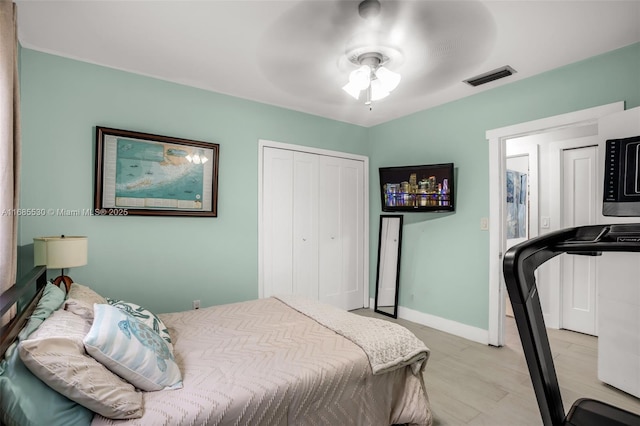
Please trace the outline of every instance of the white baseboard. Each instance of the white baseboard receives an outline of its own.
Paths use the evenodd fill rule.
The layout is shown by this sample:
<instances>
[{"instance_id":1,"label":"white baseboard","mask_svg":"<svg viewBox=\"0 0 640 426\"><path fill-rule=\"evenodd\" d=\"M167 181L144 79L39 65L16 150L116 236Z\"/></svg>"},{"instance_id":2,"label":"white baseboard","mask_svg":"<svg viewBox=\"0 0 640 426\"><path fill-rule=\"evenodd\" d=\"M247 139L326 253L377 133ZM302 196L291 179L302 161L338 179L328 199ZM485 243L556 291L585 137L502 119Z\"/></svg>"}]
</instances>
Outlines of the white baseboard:
<instances>
[{"instance_id":1,"label":"white baseboard","mask_svg":"<svg viewBox=\"0 0 640 426\"><path fill-rule=\"evenodd\" d=\"M417 311L406 307L398 306L398 318L410 321L473 341L488 345L489 339L488 330L481 329L451 320ZM370 299L370 309L373 309L375 305L373 299Z\"/></svg>"}]
</instances>

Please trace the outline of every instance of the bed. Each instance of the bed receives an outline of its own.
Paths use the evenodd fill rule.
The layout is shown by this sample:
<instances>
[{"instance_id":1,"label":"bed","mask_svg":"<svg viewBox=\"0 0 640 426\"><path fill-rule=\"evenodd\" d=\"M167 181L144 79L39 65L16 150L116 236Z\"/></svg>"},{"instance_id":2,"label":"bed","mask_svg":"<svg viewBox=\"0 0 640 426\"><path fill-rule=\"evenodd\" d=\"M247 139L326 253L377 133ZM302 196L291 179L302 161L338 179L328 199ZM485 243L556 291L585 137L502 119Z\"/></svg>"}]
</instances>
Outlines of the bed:
<instances>
[{"instance_id":1,"label":"bed","mask_svg":"<svg viewBox=\"0 0 640 426\"><path fill-rule=\"evenodd\" d=\"M105 303L87 287L75 285L59 308L53 310L29 336L25 330L35 326L26 319L41 316L27 311L40 312L41 300L55 292L44 282L45 270L41 269L29 276L30 284L39 288L34 301L3 332L0 350L7 353L0 372L0 401L8 397L13 379L11 368L46 379L38 369L45 363L51 366L45 374L58 373L67 382L47 384L48 391L62 397L67 405L84 410L81 414L93 425L337 425L386 425L397 424L430 425L433 420L422 374L429 355L428 348L406 329L387 321L359 316L319 303L291 296L263 299L153 316L155 328L172 352L171 357L156 349L153 358L165 364L165 375L169 376L174 361L180 377L160 382L158 390L141 390L147 383L140 384L128 376L130 369L122 372L109 382L82 375L84 370L72 364L76 358L104 369L109 360L97 363L91 336L102 338L105 323L103 311L122 313L127 311L110 299ZM88 384L107 395L84 405L84 395L74 394L76 388ZM137 321L124 321L119 317L120 334L136 335L141 327ZM48 411L48 425L56 424L53 412L68 410L44 407L41 397L36 410ZM75 353L60 355L62 342L75 342ZM11 294L3 295L0 308L15 300L18 292L14 289ZM116 398L106 409L92 406L103 399ZM127 317L143 308L129 303ZM22 370L7 363L11 359L28 367ZM12 422L4 411L1 420L8 424ZM115 386L124 386L123 391L113 392ZM74 293L74 289L82 288L85 294Z\"/></svg>"}]
</instances>

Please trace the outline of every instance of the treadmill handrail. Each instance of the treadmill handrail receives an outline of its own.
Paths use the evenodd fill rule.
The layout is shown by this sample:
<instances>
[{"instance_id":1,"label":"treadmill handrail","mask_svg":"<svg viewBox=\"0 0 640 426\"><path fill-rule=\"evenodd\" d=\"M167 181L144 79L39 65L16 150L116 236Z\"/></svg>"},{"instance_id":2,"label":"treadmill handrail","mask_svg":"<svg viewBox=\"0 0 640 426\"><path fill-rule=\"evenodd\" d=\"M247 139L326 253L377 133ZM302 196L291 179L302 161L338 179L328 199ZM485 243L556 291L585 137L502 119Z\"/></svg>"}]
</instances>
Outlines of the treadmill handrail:
<instances>
[{"instance_id":1,"label":"treadmill handrail","mask_svg":"<svg viewBox=\"0 0 640 426\"><path fill-rule=\"evenodd\" d=\"M640 252L640 224L616 224L614 225L597 225L569 228L553 232L528 240L509 249L505 254L503 262L503 271L506 285L513 309L525 356L544 425L549 426L563 425L565 414L550 347L537 290L534 272L541 265L550 259L564 253L590 255L598 255L605 251L626 252Z\"/></svg>"}]
</instances>

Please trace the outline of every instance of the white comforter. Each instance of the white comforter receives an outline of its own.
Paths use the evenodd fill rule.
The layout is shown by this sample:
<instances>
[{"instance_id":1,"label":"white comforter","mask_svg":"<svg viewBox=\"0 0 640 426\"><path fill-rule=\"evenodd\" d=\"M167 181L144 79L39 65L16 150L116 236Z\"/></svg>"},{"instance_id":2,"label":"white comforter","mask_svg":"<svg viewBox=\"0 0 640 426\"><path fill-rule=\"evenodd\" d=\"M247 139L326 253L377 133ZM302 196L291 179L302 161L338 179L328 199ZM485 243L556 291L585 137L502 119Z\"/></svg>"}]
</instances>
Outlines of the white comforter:
<instances>
[{"instance_id":1,"label":"white comforter","mask_svg":"<svg viewBox=\"0 0 640 426\"><path fill-rule=\"evenodd\" d=\"M397 324L382 320L358 316L332 306L294 295L276 296L279 300L360 346L369 359L373 374L380 374L410 365L414 373L422 373L428 359L429 351L425 344L407 329Z\"/></svg>"},{"instance_id":2,"label":"white comforter","mask_svg":"<svg viewBox=\"0 0 640 426\"><path fill-rule=\"evenodd\" d=\"M368 357L358 345L274 298L270 298L177 313L159 315L171 332L177 362L182 370L184 389L144 393L144 415L140 420L114 421L95 415L93 425L284 425L388 425L396 423L431 425L431 413L422 376L427 351L411 355L394 369L386 364L385 371L375 375ZM373 320L371 327L378 327Z\"/></svg>"}]
</instances>

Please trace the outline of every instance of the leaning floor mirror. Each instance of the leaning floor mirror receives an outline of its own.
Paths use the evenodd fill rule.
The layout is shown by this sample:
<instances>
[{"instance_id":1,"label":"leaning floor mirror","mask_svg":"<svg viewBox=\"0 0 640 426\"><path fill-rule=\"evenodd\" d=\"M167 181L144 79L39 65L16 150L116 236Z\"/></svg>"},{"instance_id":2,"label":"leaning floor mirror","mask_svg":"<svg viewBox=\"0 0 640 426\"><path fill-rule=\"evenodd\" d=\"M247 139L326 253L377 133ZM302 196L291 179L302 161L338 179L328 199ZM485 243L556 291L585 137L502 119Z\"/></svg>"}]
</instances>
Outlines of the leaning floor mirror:
<instances>
[{"instance_id":1,"label":"leaning floor mirror","mask_svg":"<svg viewBox=\"0 0 640 426\"><path fill-rule=\"evenodd\" d=\"M402 215L380 215L380 222L378 256L376 287L375 306L374 311L397 319L398 298L401 248L403 217Z\"/></svg>"}]
</instances>

